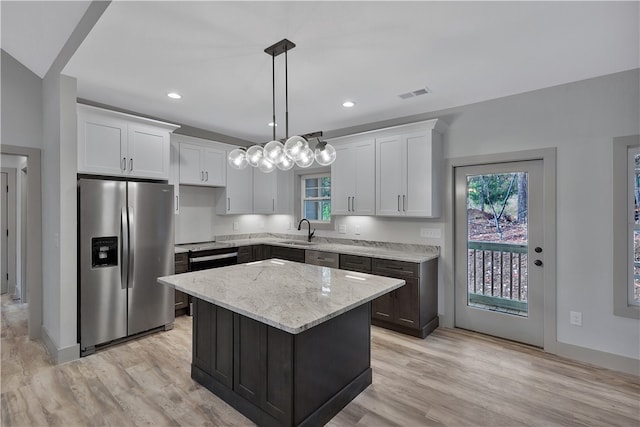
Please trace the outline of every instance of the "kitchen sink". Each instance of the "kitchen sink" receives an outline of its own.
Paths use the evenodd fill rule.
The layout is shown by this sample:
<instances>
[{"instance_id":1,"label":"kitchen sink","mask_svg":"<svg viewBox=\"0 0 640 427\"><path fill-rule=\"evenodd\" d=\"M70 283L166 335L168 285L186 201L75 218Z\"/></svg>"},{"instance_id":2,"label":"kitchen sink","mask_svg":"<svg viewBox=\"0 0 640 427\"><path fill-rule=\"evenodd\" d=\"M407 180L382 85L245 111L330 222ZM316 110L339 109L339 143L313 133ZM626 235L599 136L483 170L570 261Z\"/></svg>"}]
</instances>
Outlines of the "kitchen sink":
<instances>
[{"instance_id":1,"label":"kitchen sink","mask_svg":"<svg viewBox=\"0 0 640 427\"><path fill-rule=\"evenodd\" d=\"M287 240L289 241L283 241L277 242L280 244L300 246L312 246L317 244L315 243L296 240L290 241L292 240Z\"/></svg>"}]
</instances>

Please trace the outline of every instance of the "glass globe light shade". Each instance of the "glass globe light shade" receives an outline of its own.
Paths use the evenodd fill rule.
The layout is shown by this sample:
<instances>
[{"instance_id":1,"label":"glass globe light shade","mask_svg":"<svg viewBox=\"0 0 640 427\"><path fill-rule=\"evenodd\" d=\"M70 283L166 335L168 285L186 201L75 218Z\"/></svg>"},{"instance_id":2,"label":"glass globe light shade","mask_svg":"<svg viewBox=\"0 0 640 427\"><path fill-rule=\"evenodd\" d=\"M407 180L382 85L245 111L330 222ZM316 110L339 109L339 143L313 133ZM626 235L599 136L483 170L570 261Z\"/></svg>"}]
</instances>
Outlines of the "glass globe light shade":
<instances>
[{"instance_id":1,"label":"glass globe light shade","mask_svg":"<svg viewBox=\"0 0 640 427\"><path fill-rule=\"evenodd\" d=\"M264 148L264 156L270 161L275 164L277 164L281 158L281 157L285 156L284 149L284 145L280 141L274 140L267 143Z\"/></svg>"},{"instance_id":2,"label":"glass globe light shade","mask_svg":"<svg viewBox=\"0 0 640 427\"><path fill-rule=\"evenodd\" d=\"M275 170L276 168L275 164L273 163L265 157L263 157L259 160L258 164L258 168L261 172L268 173L269 173Z\"/></svg>"},{"instance_id":3,"label":"glass globe light shade","mask_svg":"<svg viewBox=\"0 0 640 427\"><path fill-rule=\"evenodd\" d=\"M307 146L301 150L300 151L298 158L295 162L299 167L306 168L312 165L314 161L314 153L312 149Z\"/></svg>"},{"instance_id":4,"label":"glass globe light shade","mask_svg":"<svg viewBox=\"0 0 640 427\"><path fill-rule=\"evenodd\" d=\"M336 157L336 152L335 148L331 145L327 143L323 148L316 147L315 152L315 159L317 163L323 166L327 166L331 164L335 161Z\"/></svg>"},{"instance_id":5,"label":"glass globe light shade","mask_svg":"<svg viewBox=\"0 0 640 427\"><path fill-rule=\"evenodd\" d=\"M248 162L248 164L254 167L257 167L259 163L263 156L263 149L262 147L258 145L254 145L249 148L246 153L246 158Z\"/></svg>"},{"instance_id":6,"label":"glass globe light shade","mask_svg":"<svg viewBox=\"0 0 640 427\"><path fill-rule=\"evenodd\" d=\"M302 151L306 148L308 148L308 141L301 137L296 135L291 137L285 142L284 147L285 153L291 158L295 161L299 161Z\"/></svg>"},{"instance_id":7,"label":"glass globe light shade","mask_svg":"<svg viewBox=\"0 0 640 427\"><path fill-rule=\"evenodd\" d=\"M294 167L295 163L292 159L285 154L284 153L279 162L276 163L276 167L281 170L286 171L291 169Z\"/></svg>"},{"instance_id":8,"label":"glass globe light shade","mask_svg":"<svg viewBox=\"0 0 640 427\"><path fill-rule=\"evenodd\" d=\"M240 148L236 148L229 153L228 160L228 164L235 169L241 170L247 167L248 163L246 157L246 151Z\"/></svg>"}]
</instances>

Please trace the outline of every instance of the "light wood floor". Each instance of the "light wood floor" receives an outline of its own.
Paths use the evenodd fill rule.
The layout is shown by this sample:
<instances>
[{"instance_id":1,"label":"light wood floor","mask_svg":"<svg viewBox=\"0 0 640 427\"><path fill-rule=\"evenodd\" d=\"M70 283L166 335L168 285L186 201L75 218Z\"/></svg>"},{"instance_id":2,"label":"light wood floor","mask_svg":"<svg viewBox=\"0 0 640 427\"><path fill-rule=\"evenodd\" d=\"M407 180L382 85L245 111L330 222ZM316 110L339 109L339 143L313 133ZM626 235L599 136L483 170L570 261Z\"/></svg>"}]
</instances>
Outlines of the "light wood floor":
<instances>
[{"instance_id":1,"label":"light wood floor","mask_svg":"<svg viewBox=\"0 0 640 427\"><path fill-rule=\"evenodd\" d=\"M423 341L374 327L372 337L373 383L330 422L329 426L414 426L433 425L462 426L553 426L640 426L640 382L639 378L564 360L529 347L464 331L439 328ZM28 341L25 306L11 304L3 296L1 339L1 420L3 426L166 425L200 425L231 426L252 425L249 421L190 378L191 344L191 317L176 318L175 330L145 337L66 364L51 366L41 342Z\"/></svg>"}]
</instances>

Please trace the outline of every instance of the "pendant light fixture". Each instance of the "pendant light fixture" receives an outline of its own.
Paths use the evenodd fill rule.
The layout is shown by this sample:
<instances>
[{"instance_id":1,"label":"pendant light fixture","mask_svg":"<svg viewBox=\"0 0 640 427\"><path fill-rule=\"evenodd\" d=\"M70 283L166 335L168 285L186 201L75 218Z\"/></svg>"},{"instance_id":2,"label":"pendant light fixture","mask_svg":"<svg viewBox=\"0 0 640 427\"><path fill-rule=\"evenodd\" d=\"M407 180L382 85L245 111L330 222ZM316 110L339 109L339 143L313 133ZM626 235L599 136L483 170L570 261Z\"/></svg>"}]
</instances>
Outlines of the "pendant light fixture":
<instances>
[{"instance_id":1,"label":"pendant light fixture","mask_svg":"<svg viewBox=\"0 0 640 427\"><path fill-rule=\"evenodd\" d=\"M248 165L259 168L262 172L269 173L276 169L289 170L295 165L304 168L311 166L315 161L324 166L330 165L336 159L336 150L328 143L319 139L314 151L309 145L308 137L296 135L289 137L288 124L288 74L287 53L297 45L287 39L283 39L279 42L263 50L272 57L272 107L273 139L264 145L254 145L247 149L241 148L236 148L229 153L228 160L229 165L236 169L243 169ZM276 140L275 85L275 57L284 53L285 61L285 138L281 140ZM320 132L309 135L318 136L323 134Z\"/></svg>"}]
</instances>

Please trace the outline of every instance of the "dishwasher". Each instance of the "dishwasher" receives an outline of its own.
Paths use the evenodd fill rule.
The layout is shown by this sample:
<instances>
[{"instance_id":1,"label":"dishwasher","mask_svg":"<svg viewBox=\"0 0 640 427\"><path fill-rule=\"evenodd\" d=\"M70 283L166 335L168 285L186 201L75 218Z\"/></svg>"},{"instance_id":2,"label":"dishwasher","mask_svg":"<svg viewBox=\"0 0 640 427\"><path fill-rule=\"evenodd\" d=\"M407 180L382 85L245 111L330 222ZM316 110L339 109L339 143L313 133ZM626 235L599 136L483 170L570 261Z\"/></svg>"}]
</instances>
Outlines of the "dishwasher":
<instances>
[{"instance_id":1,"label":"dishwasher","mask_svg":"<svg viewBox=\"0 0 640 427\"><path fill-rule=\"evenodd\" d=\"M339 254L335 253L325 252L307 249L305 252L305 263L315 265L333 268L339 268Z\"/></svg>"}]
</instances>

